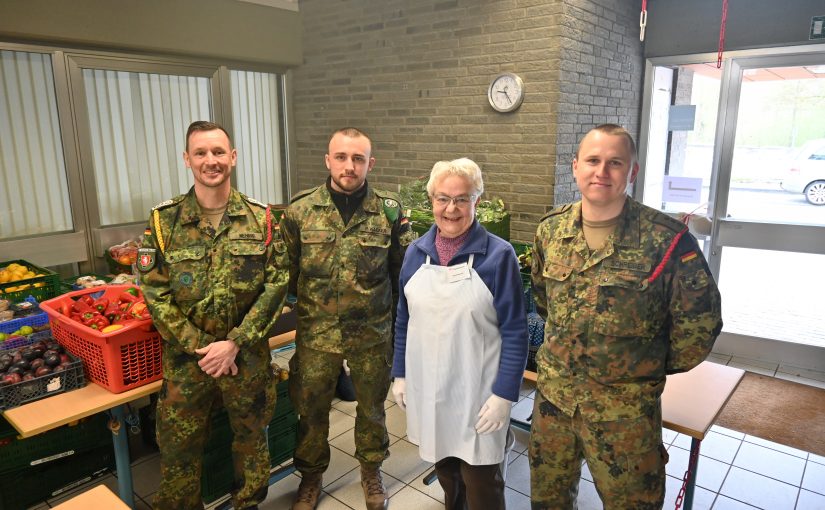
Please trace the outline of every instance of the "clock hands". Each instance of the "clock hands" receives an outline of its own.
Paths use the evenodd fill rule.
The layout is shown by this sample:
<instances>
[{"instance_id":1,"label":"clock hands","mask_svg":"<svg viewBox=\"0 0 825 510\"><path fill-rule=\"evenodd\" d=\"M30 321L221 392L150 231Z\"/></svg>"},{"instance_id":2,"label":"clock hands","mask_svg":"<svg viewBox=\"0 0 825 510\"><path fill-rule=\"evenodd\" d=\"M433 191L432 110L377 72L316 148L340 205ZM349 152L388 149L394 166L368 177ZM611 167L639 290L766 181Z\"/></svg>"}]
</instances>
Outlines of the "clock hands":
<instances>
[{"instance_id":1,"label":"clock hands","mask_svg":"<svg viewBox=\"0 0 825 510\"><path fill-rule=\"evenodd\" d=\"M498 91L498 93L504 94L507 99L509 104L512 104L512 100L509 98L509 94L507 92L508 86L505 86L503 89Z\"/></svg>"}]
</instances>

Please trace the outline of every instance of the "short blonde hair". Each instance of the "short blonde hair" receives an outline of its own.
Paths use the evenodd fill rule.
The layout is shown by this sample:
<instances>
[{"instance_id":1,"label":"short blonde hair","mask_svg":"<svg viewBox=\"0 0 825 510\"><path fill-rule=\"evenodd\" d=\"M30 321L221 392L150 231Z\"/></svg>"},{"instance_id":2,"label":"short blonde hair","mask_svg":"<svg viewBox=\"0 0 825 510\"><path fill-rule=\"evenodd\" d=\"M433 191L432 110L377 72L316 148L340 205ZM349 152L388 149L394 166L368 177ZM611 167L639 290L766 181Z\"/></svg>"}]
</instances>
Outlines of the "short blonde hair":
<instances>
[{"instance_id":1,"label":"short blonde hair","mask_svg":"<svg viewBox=\"0 0 825 510\"><path fill-rule=\"evenodd\" d=\"M480 167L473 161L468 158L461 158L451 161L440 161L435 164L431 172L426 188L428 195L433 196L435 186L445 178L449 176L457 176L462 177L467 180L473 189L472 195L476 198L483 194L484 188L482 174Z\"/></svg>"}]
</instances>

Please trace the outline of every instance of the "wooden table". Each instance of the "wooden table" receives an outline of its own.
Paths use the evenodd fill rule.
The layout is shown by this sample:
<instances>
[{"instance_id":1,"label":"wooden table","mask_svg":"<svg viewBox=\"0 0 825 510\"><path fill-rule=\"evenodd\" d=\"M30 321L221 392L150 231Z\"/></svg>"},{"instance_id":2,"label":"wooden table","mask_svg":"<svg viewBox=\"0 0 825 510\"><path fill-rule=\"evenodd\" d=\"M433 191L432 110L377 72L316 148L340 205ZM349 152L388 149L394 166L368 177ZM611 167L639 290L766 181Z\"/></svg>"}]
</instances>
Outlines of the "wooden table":
<instances>
[{"instance_id":1,"label":"wooden table","mask_svg":"<svg viewBox=\"0 0 825 510\"><path fill-rule=\"evenodd\" d=\"M52 508L55 510L127 510L130 508L110 490L104 485L99 485L74 497Z\"/></svg>"},{"instance_id":2,"label":"wooden table","mask_svg":"<svg viewBox=\"0 0 825 510\"><path fill-rule=\"evenodd\" d=\"M25 438L33 436L97 413L111 410L114 418L117 422L118 431L112 430L119 496L121 500L130 508L135 508L132 484L130 459L128 445L127 426L125 422L126 406L131 402L158 391L163 381L158 380L122 393L115 394L94 383L89 383L85 387L45 398L5 411L2 416Z\"/></svg>"},{"instance_id":3,"label":"wooden table","mask_svg":"<svg viewBox=\"0 0 825 510\"><path fill-rule=\"evenodd\" d=\"M158 380L122 393L115 394L94 383L90 383L82 388L55 395L2 412L5 419L25 438L48 431L55 428L98 413L110 410L118 424L114 426L123 433L112 431L118 484L118 492L122 501L131 508L135 508L127 432L128 428L125 422L126 407L129 403L160 390L163 380ZM281 347L294 341L295 332L291 331L272 337L269 341L270 349Z\"/></svg>"},{"instance_id":4,"label":"wooden table","mask_svg":"<svg viewBox=\"0 0 825 510\"><path fill-rule=\"evenodd\" d=\"M691 437L691 451L687 474L688 478L684 499L684 510L690 510L692 506L701 442L738 385L744 375L744 370L706 361L688 372L668 376L662 398L662 414L664 427ZM513 419L513 425L529 431L529 424ZM524 378L536 382L536 373L530 371L524 371Z\"/></svg>"}]
</instances>

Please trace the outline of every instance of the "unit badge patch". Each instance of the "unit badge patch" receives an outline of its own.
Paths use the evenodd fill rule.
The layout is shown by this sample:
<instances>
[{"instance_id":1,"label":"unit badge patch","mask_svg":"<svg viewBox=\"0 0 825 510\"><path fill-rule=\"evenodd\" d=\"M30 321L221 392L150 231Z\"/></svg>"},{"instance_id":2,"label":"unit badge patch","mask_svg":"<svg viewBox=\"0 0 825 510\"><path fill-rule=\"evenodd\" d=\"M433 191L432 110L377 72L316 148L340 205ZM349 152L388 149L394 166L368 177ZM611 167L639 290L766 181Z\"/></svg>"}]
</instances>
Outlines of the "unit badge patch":
<instances>
[{"instance_id":1,"label":"unit badge patch","mask_svg":"<svg viewBox=\"0 0 825 510\"><path fill-rule=\"evenodd\" d=\"M191 272L184 272L180 274L179 279L180 284L187 287L192 285L193 281L193 276Z\"/></svg>"},{"instance_id":2,"label":"unit badge patch","mask_svg":"<svg viewBox=\"0 0 825 510\"><path fill-rule=\"evenodd\" d=\"M148 272L155 266L156 262L156 250L153 248L138 248L137 265L138 271L144 272Z\"/></svg>"}]
</instances>

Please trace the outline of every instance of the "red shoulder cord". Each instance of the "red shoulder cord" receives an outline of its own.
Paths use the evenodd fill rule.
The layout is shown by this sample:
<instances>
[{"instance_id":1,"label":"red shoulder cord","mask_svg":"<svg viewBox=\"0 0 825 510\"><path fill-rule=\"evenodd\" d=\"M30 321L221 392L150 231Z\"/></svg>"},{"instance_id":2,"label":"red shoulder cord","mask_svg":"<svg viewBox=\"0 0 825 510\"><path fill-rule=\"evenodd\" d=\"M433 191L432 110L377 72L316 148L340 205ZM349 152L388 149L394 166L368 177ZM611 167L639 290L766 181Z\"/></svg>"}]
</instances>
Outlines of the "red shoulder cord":
<instances>
[{"instance_id":1,"label":"red shoulder cord","mask_svg":"<svg viewBox=\"0 0 825 510\"><path fill-rule=\"evenodd\" d=\"M268 247L272 240L271 212L271 208L268 204L266 210L266 215L267 237L265 242L265 246Z\"/></svg>"},{"instance_id":2,"label":"red shoulder cord","mask_svg":"<svg viewBox=\"0 0 825 510\"><path fill-rule=\"evenodd\" d=\"M717 64L717 68L721 68L723 56L724 45L725 39L726 23L728 11L728 0L722 0L722 9L720 27L720 31L718 49Z\"/></svg>"},{"instance_id":3,"label":"red shoulder cord","mask_svg":"<svg viewBox=\"0 0 825 510\"><path fill-rule=\"evenodd\" d=\"M685 227L684 229L675 235L663 257L663 258L657 266L651 275L647 280L648 285L657 279L663 271L666 264L669 260L679 241L684 233L688 231L688 227Z\"/></svg>"}]
</instances>

